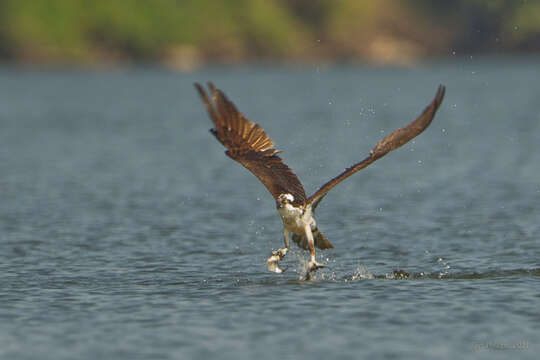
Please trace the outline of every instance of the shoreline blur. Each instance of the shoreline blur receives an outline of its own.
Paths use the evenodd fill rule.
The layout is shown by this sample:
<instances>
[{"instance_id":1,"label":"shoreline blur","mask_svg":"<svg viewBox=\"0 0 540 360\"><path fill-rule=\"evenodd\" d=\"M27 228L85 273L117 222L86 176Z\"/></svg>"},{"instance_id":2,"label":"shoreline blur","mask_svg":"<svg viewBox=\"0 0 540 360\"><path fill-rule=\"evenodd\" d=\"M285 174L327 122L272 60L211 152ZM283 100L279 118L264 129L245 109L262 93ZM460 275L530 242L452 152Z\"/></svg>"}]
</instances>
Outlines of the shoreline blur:
<instances>
[{"instance_id":1,"label":"shoreline blur","mask_svg":"<svg viewBox=\"0 0 540 360\"><path fill-rule=\"evenodd\" d=\"M2 0L0 6L0 63L19 64L42 67L72 66L97 68L104 67L157 65L184 71L191 71L207 65L240 65L258 63L287 64L357 64L401 66L415 66L426 62L474 56L492 56L540 53L540 4L524 1L459 0L454 2L418 0L403 2L396 0L369 1L339 0L330 2L321 0L239 0L220 2L210 0L142 2L134 0L118 0L113 2L98 0L89 3L82 0L50 0L46 2Z\"/></svg>"}]
</instances>

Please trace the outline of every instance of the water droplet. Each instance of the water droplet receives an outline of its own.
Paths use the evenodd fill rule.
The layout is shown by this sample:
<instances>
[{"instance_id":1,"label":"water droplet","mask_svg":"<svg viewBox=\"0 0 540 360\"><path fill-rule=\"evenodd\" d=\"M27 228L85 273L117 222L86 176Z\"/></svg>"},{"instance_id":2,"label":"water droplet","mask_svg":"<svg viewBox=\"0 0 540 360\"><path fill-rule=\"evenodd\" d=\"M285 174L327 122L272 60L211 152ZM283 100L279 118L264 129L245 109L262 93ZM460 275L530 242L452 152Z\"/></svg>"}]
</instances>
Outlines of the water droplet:
<instances>
[{"instance_id":1,"label":"water droplet","mask_svg":"<svg viewBox=\"0 0 540 360\"><path fill-rule=\"evenodd\" d=\"M441 131L443 132L441 133L446 133L446 129L444 128L443 127Z\"/></svg>"}]
</instances>

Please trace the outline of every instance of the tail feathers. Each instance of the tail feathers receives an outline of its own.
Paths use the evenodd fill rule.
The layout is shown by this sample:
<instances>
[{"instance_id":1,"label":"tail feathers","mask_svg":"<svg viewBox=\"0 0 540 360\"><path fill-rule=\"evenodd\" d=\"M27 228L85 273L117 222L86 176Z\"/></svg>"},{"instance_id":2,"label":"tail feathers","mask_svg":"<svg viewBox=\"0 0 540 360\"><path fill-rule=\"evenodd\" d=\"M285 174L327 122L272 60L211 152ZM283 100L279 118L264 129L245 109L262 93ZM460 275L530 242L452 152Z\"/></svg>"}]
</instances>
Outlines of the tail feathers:
<instances>
[{"instance_id":1,"label":"tail feathers","mask_svg":"<svg viewBox=\"0 0 540 360\"><path fill-rule=\"evenodd\" d=\"M316 228L314 231L312 231L314 239L314 243L316 247L323 250L325 249L334 248L334 247L324 235ZM309 249L307 237L304 235L298 235L293 233L292 239L299 247L305 250Z\"/></svg>"}]
</instances>

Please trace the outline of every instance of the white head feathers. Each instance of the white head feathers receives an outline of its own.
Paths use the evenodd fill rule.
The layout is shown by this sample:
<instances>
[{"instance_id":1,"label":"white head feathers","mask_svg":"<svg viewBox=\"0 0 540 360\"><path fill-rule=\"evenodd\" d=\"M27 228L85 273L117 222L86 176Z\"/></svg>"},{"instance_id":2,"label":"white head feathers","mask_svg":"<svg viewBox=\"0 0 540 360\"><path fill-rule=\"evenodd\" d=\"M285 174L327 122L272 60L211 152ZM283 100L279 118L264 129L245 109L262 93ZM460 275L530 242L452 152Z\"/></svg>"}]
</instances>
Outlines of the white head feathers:
<instances>
[{"instance_id":1,"label":"white head feathers","mask_svg":"<svg viewBox=\"0 0 540 360\"><path fill-rule=\"evenodd\" d=\"M287 194L281 194L280 197L284 199L286 199L290 202L294 202L294 196L291 194L289 193L285 193Z\"/></svg>"}]
</instances>

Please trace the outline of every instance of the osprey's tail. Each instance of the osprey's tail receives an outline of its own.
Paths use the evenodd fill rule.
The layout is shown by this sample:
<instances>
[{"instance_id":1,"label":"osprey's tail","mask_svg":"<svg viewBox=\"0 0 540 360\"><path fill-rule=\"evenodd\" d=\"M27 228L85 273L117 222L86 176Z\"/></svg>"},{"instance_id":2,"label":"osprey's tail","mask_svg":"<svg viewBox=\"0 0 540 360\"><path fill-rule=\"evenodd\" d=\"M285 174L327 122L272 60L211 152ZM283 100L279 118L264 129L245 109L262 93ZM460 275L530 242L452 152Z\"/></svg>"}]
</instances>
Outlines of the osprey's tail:
<instances>
[{"instance_id":1,"label":"osprey's tail","mask_svg":"<svg viewBox=\"0 0 540 360\"><path fill-rule=\"evenodd\" d=\"M314 240L315 247L322 249L328 249L334 247L324 235L316 228L312 232ZM293 232L292 238L295 243L301 248L305 250L309 250L307 237L304 235L298 235Z\"/></svg>"}]
</instances>

